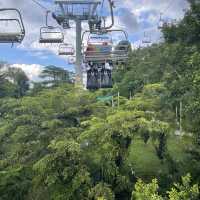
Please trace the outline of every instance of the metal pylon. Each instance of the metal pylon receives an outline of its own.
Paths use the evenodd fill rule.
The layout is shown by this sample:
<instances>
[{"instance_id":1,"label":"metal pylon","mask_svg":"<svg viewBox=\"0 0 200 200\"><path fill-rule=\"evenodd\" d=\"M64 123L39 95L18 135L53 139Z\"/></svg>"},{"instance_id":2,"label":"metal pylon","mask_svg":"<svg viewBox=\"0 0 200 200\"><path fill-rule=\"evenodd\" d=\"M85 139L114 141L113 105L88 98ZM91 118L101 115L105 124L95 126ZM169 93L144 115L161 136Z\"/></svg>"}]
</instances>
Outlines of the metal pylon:
<instances>
[{"instance_id":1,"label":"metal pylon","mask_svg":"<svg viewBox=\"0 0 200 200\"><path fill-rule=\"evenodd\" d=\"M98 5L101 5L101 0L55 0L55 4L59 5L60 11L58 15L61 19L70 20L74 21L76 25L76 64L75 68L76 74L76 85L83 85L83 78L82 59L82 38L81 40L82 32L82 26L81 28L82 21L87 21L93 18L97 18L96 12ZM79 7L80 12L77 13L76 7ZM80 8L84 8L81 10ZM76 9L76 14L75 12Z\"/></svg>"}]
</instances>

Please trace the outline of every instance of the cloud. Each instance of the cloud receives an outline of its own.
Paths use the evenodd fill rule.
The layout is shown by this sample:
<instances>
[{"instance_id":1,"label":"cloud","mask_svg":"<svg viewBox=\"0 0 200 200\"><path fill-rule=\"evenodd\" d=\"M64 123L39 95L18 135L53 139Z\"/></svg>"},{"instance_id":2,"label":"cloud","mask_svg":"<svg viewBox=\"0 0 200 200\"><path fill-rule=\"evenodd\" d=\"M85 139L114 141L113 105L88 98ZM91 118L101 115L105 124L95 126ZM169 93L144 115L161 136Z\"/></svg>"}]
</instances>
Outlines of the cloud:
<instances>
[{"instance_id":1,"label":"cloud","mask_svg":"<svg viewBox=\"0 0 200 200\"><path fill-rule=\"evenodd\" d=\"M119 24L126 27L127 31L131 32L135 32L138 28L138 20L136 16L132 11L131 13L131 10L127 8L121 8L116 11L118 19L119 19Z\"/></svg>"},{"instance_id":2,"label":"cloud","mask_svg":"<svg viewBox=\"0 0 200 200\"><path fill-rule=\"evenodd\" d=\"M19 68L23 70L26 74L30 81L40 81L40 80L39 76L42 71L44 68L43 66L35 64L28 65L26 64L14 64L10 66L12 67Z\"/></svg>"}]
</instances>

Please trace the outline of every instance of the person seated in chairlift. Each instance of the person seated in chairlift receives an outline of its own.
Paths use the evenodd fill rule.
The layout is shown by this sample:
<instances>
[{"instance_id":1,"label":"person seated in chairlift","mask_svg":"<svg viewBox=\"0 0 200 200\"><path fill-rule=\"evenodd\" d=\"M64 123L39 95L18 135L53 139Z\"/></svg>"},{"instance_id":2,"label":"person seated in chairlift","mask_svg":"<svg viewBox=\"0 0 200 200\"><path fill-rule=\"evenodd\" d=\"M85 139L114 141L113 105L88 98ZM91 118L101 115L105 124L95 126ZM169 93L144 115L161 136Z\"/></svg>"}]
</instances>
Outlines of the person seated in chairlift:
<instances>
[{"instance_id":1,"label":"person seated in chairlift","mask_svg":"<svg viewBox=\"0 0 200 200\"><path fill-rule=\"evenodd\" d=\"M106 69L104 66L101 70L101 88L108 88L112 87L112 77L111 70L110 69Z\"/></svg>"},{"instance_id":2,"label":"person seated in chairlift","mask_svg":"<svg viewBox=\"0 0 200 200\"><path fill-rule=\"evenodd\" d=\"M89 62L88 64L90 68L91 69L95 69L95 64L93 62Z\"/></svg>"},{"instance_id":3,"label":"person seated in chairlift","mask_svg":"<svg viewBox=\"0 0 200 200\"><path fill-rule=\"evenodd\" d=\"M99 87L98 78L99 76L98 69L97 69L92 66L88 71L87 69L87 89L98 89Z\"/></svg>"}]
</instances>

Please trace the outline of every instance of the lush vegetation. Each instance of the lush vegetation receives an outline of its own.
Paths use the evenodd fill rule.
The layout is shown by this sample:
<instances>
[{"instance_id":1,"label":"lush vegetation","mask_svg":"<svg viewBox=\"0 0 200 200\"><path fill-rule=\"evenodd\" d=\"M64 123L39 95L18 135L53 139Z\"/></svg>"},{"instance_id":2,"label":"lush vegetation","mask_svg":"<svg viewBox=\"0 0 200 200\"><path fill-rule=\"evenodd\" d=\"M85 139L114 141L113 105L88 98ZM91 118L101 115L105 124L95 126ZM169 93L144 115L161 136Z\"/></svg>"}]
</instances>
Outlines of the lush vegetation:
<instances>
[{"instance_id":1,"label":"lush vegetation","mask_svg":"<svg viewBox=\"0 0 200 200\"><path fill-rule=\"evenodd\" d=\"M115 84L113 90L102 90L94 92L85 91L73 85L73 74L53 66L49 66L42 72L41 77L45 80L40 83L32 83L30 88L28 80L23 71L9 68L0 71L0 188L0 199L5 200L90 200L162 200L166 199L173 200L200 200L199 192L200 172L200 69L200 31L199 24L200 3L190 0L191 8L186 14L183 20L176 24L165 24L163 31L165 42L131 52L128 65L118 67L114 73ZM108 97L106 101L98 101L99 97L109 96L114 95L112 103ZM114 96L119 90L120 98ZM180 127L180 121L182 126L181 132L177 131Z\"/></svg>"}]
</instances>

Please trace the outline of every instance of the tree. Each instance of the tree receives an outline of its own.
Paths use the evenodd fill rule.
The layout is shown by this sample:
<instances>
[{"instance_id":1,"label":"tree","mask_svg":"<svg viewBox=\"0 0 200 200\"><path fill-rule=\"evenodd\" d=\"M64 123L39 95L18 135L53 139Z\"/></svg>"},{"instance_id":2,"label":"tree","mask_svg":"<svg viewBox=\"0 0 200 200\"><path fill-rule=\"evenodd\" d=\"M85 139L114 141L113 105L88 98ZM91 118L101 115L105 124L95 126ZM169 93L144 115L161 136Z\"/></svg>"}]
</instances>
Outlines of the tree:
<instances>
[{"instance_id":1,"label":"tree","mask_svg":"<svg viewBox=\"0 0 200 200\"><path fill-rule=\"evenodd\" d=\"M93 188L91 189L89 193L89 197L90 199L99 200L114 200L114 195L112 191L109 186L110 185L108 185L104 183L100 183L98 184Z\"/></svg>"},{"instance_id":2,"label":"tree","mask_svg":"<svg viewBox=\"0 0 200 200\"><path fill-rule=\"evenodd\" d=\"M37 172L39 176L35 177L37 183L36 187L41 187L41 185L44 185L48 191L49 194L52 199L68 200L85 199L88 195L88 191L90 187L91 182L90 178L89 173L81 158L81 150L79 144L72 140L68 140L64 141L53 141L49 146L53 152L40 160L34 165L34 168Z\"/></svg>"},{"instance_id":3,"label":"tree","mask_svg":"<svg viewBox=\"0 0 200 200\"><path fill-rule=\"evenodd\" d=\"M164 200L158 193L158 189L159 187L156 179L152 180L152 182L148 184L146 184L140 179L139 179L135 186L135 191L133 191L132 196L132 200Z\"/></svg>"},{"instance_id":4,"label":"tree","mask_svg":"<svg viewBox=\"0 0 200 200\"><path fill-rule=\"evenodd\" d=\"M50 65L46 67L45 68L42 72L40 76L40 77L44 79L43 83L52 85L50 84L57 85L59 83L64 82L68 83L72 83L72 73L71 73L68 71L62 68L51 65Z\"/></svg>"},{"instance_id":5,"label":"tree","mask_svg":"<svg viewBox=\"0 0 200 200\"><path fill-rule=\"evenodd\" d=\"M200 196L199 195L199 188L198 184L191 185L191 177L188 173L186 176L182 177L182 184L178 183L173 185L175 186L173 187L172 187L170 191L165 194L165 197L162 197L162 196L158 194L159 187L156 179L152 180L152 182L148 184L145 184L140 178L138 181L135 186L135 189L132 194L132 199L135 200L162 200L166 199L173 200L198 200Z\"/></svg>"},{"instance_id":6,"label":"tree","mask_svg":"<svg viewBox=\"0 0 200 200\"><path fill-rule=\"evenodd\" d=\"M25 95L27 90L29 89L29 80L25 73L22 69L18 68L8 68L8 71L6 73L6 77L12 81L13 81L13 83L17 86L16 91L16 95L17 97L21 97Z\"/></svg>"},{"instance_id":7,"label":"tree","mask_svg":"<svg viewBox=\"0 0 200 200\"><path fill-rule=\"evenodd\" d=\"M199 45L200 43L199 37L198 37L200 33L199 24L200 16L199 18L200 6L199 1L193 0L188 0L188 1L190 5L190 10L187 11L182 21L179 22L181 23L175 24L165 24L163 31L164 37L166 42L170 43L179 42L186 44L188 44Z\"/></svg>"},{"instance_id":8,"label":"tree","mask_svg":"<svg viewBox=\"0 0 200 200\"><path fill-rule=\"evenodd\" d=\"M0 70L1 94L0 94L2 97L5 96L13 96L18 98L24 96L29 88L29 80L25 73L22 69L18 68L15 68L11 67L7 64L2 63L1 66L2 70Z\"/></svg>"},{"instance_id":9,"label":"tree","mask_svg":"<svg viewBox=\"0 0 200 200\"><path fill-rule=\"evenodd\" d=\"M185 175L187 176L182 177L182 183L180 184L181 183L174 184L174 187L168 192L170 200L189 200L187 199L194 200L198 200L200 197L199 188L198 184L192 185L191 184L191 175L189 174Z\"/></svg>"}]
</instances>

